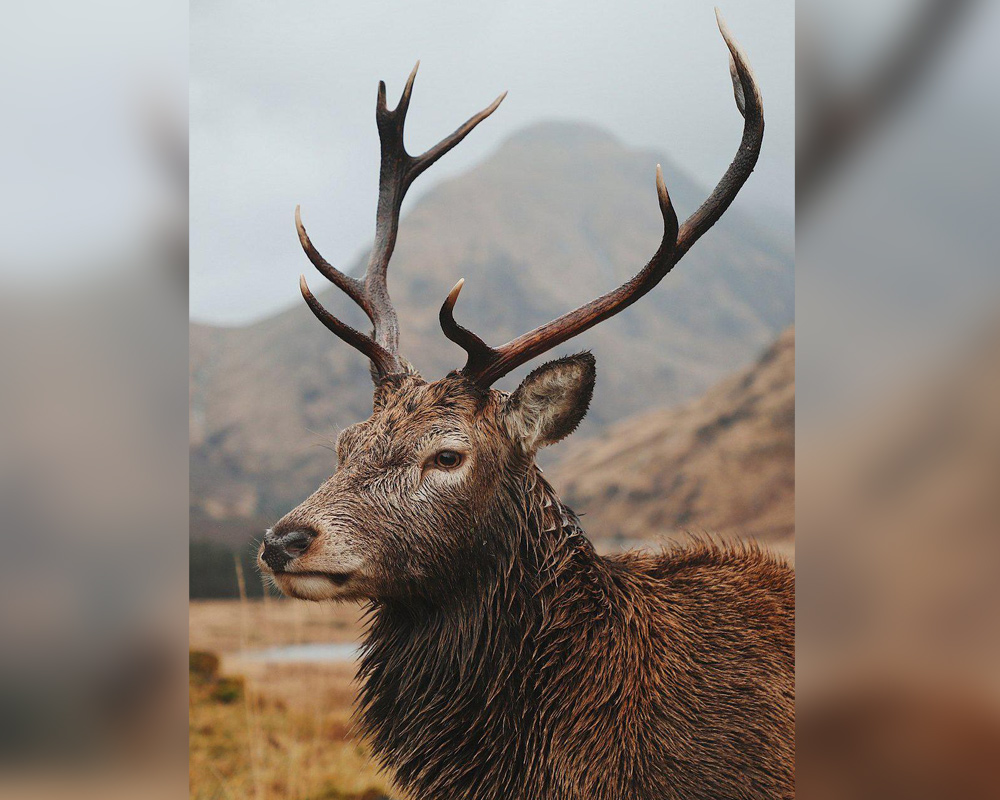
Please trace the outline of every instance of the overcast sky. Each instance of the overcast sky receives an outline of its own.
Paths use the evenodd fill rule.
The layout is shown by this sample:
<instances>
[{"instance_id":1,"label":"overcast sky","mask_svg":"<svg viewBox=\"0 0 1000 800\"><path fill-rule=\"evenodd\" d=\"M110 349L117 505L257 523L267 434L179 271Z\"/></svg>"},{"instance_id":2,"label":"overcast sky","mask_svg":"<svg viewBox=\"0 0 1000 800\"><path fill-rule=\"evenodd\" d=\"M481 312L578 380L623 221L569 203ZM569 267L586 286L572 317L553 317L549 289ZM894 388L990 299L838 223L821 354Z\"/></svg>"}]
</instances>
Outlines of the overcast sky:
<instances>
[{"instance_id":1,"label":"overcast sky","mask_svg":"<svg viewBox=\"0 0 1000 800\"><path fill-rule=\"evenodd\" d=\"M191 315L199 321L242 324L298 302L297 277L308 265L294 235L293 209L300 202L313 240L332 264L348 265L371 244L377 191L378 143L374 114L377 81L385 78L393 105L416 59L422 63L407 121L407 148L416 154L435 142L505 89L511 92L499 111L415 183L408 204L436 183L487 157L501 141L530 123L549 118L583 120L607 128L628 145L661 150L708 188L716 183L735 152L743 123L733 101L726 53L709 0L684 0L607 4L562 0L554 2L370 2L203 0L191 6ZM794 13L792 0L725 0L722 9L732 30L747 51L762 88L768 130L758 168L740 197L743 205L786 222L794 212Z\"/></svg>"}]
</instances>

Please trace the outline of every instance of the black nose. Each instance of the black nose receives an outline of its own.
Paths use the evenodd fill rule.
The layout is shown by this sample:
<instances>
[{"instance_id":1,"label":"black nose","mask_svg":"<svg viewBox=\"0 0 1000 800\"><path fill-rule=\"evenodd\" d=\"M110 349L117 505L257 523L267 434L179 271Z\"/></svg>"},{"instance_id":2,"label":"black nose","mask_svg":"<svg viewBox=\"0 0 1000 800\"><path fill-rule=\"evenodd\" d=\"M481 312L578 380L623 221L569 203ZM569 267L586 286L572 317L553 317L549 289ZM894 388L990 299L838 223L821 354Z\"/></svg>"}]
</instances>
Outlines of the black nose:
<instances>
[{"instance_id":1,"label":"black nose","mask_svg":"<svg viewBox=\"0 0 1000 800\"><path fill-rule=\"evenodd\" d=\"M315 532L301 529L297 529L284 533L268 530L264 535L261 559L274 571L282 571L290 561L306 552L316 536Z\"/></svg>"}]
</instances>

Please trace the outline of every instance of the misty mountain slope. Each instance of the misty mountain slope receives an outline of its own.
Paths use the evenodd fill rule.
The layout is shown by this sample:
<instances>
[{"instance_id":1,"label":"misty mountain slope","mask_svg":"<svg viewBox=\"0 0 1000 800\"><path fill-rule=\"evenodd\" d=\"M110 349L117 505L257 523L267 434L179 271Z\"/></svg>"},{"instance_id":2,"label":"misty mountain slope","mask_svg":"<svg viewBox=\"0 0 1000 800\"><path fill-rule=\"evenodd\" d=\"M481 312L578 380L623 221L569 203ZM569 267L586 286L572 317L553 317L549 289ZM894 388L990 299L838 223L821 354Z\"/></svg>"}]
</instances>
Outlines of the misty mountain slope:
<instances>
[{"instance_id":1,"label":"misty mountain slope","mask_svg":"<svg viewBox=\"0 0 1000 800\"><path fill-rule=\"evenodd\" d=\"M436 316L445 295L461 276L467 279L455 316L489 342L500 343L607 291L637 272L656 250L663 230L655 193L655 164L660 160L678 215L683 219L708 195L661 155L632 150L598 129L570 123L545 123L516 134L478 167L427 192L403 218L388 278L402 328L402 352L430 379L463 365L465 354L443 336ZM299 501L335 468L335 457L323 448L340 428L370 414L371 387L364 358L325 330L303 304L249 326L224 330L195 325L192 334L192 505L214 517L279 512ZM593 434L607 424L644 409L674 404L703 392L716 380L746 363L791 322L793 314L793 261L790 247L732 209L652 293L620 315L558 349L554 355L592 348L603 376L584 430ZM302 266L318 296L330 310L362 328L364 317L337 289L322 290L325 282L302 255ZM304 219L319 250L331 232L322 208L304 209ZM735 152L740 132L736 126L717 141L720 152ZM531 365L500 382L499 387L511 389Z\"/></svg>"},{"instance_id":2,"label":"misty mountain slope","mask_svg":"<svg viewBox=\"0 0 1000 800\"><path fill-rule=\"evenodd\" d=\"M788 328L751 368L727 379L696 400L680 408L649 411L611 426L594 439L573 442L548 475L564 500L583 516L584 528L595 541L655 539L688 532L784 540L794 534L794 329Z\"/></svg>"}]
</instances>

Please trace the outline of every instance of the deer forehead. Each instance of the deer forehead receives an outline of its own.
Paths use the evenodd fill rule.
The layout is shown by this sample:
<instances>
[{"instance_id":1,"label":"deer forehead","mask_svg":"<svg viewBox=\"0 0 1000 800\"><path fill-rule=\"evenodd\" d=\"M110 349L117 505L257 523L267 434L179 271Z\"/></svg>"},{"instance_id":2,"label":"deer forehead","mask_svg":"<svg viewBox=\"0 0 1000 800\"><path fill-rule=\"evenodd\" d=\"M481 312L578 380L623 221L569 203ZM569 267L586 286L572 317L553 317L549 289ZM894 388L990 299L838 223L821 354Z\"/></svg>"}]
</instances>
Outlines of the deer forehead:
<instances>
[{"instance_id":1,"label":"deer forehead","mask_svg":"<svg viewBox=\"0 0 1000 800\"><path fill-rule=\"evenodd\" d=\"M383 396L369 419L348 428L341 435L341 442L351 447L360 445L367 450L397 450L402 447L411 450L437 443L471 446L479 434L491 432L501 393L495 391L485 395L460 380L444 379L430 384L409 384Z\"/></svg>"}]
</instances>

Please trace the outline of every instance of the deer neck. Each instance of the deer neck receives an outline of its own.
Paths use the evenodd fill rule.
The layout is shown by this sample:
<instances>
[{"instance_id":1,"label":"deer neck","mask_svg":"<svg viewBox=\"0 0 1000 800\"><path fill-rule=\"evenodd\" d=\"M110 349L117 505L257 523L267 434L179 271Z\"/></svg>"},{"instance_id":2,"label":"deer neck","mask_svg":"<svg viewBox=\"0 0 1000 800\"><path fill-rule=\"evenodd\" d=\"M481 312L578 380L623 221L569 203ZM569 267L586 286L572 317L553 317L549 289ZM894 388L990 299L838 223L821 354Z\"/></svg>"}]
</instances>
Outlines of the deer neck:
<instances>
[{"instance_id":1,"label":"deer neck","mask_svg":"<svg viewBox=\"0 0 1000 800\"><path fill-rule=\"evenodd\" d=\"M574 568L586 570L592 566L596 556L593 546L585 533L575 512L559 498L556 492L541 474L541 470L535 467L529 475L527 539L522 543L523 566L537 579L536 593L564 578L573 579Z\"/></svg>"},{"instance_id":2,"label":"deer neck","mask_svg":"<svg viewBox=\"0 0 1000 800\"><path fill-rule=\"evenodd\" d=\"M361 687L358 717L378 756L394 770L402 785L438 798L461 796L448 782L456 776L455 763L477 765L479 786L501 785L515 775L533 775L523 764L531 739L545 727L542 719L546 680L553 667L552 655L567 638L567 632L598 617L587 606L607 607L607 597L597 597L608 585L605 569L572 510L564 504L536 469L517 490L527 501L500 514L487 535L505 538L509 548L497 562L494 572L480 589L447 605L410 607L387 605L374 608L359 672Z\"/></svg>"}]
</instances>

